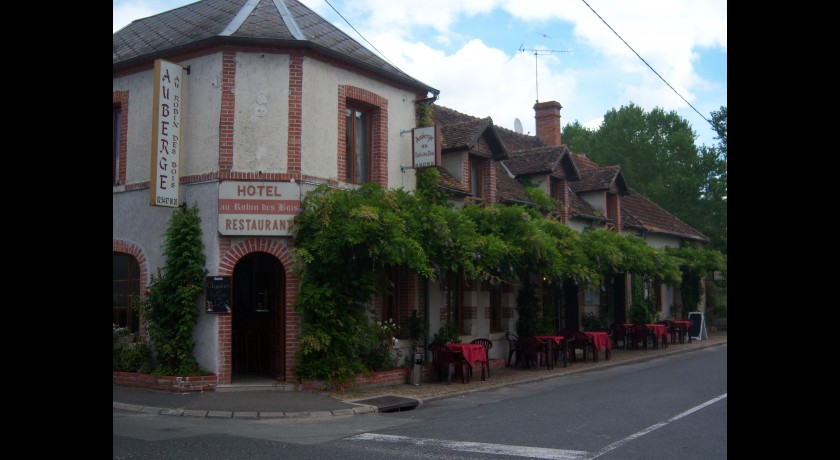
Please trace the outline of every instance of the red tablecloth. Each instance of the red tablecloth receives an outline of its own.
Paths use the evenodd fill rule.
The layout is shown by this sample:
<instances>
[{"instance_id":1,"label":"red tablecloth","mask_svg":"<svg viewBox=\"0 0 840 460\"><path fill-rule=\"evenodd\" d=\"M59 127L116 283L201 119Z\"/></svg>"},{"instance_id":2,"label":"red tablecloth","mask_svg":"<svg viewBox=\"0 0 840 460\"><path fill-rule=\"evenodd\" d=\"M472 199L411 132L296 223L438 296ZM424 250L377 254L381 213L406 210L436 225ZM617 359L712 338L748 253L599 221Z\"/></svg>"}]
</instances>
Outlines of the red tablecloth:
<instances>
[{"instance_id":1,"label":"red tablecloth","mask_svg":"<svg viewBox=\"0 0 840 460\"><path fill-rule=\"evenodd\" d=\"M650 332L651 330L657 340L663 336L667 336L668 330L667 332L667 327L663 324L645 324ZM624 324L625 327L630 331L634 325L632 324Z\"/></svg>"},{"instance_id":2,"label":"red tablecloth","mask_svg":"<svg viewBox=\"0 0 840 460\"><path fill-rule=\"evenodd\" d=\"M555 336L541 335L539 336L535 336L538 340L543 341L543 342L550 339L553 340L556 346L560 346L563 340L564 340L564 336Z\"/></svg>"},{"instance_id":3,"label":"red tablecloth","mask_svg":"<svg viewBox=\"0 0 840 460\"><path fill-rule=\"evenodd\" d=\"M584 332L592 338L597 352L603 349L611 349L610 339L607 332Z\"/></svg>"},{"instance_id":4,"label":"red tablecloth","mask_svg":"<svg viewBox=\"0 0 840 460\"><path fill-rule=\"evenodd\" d=\"M691 321L689 320L674 320L675 325L678 326L682 325L685 329L685 331L689 329L691 325Z\"/></svg>"},{"instance_id":5,"label":"red tablecloth","mask_svg":"<svg viewBox=\"0 0 840 460\"><path fill-rule=\"evenodd\" d=\"M484 346L479 344L448 343L447 346L454 351L462 353L467 363L472 367L475 361L483 362L487 362L487 358Z\"/></svg>"},{"instance_id":6,"label":"red tablecloth","mask_svg":"<svg viewBox=\"0 0 840 460\"><path fill-rule=\"evenodd\" d=\"M667 332L668 334L667 327L663 324L646 324L650 330L652 330L654 335L657 340L664 336L667 337Z\"/></svg>"}]
</instances>

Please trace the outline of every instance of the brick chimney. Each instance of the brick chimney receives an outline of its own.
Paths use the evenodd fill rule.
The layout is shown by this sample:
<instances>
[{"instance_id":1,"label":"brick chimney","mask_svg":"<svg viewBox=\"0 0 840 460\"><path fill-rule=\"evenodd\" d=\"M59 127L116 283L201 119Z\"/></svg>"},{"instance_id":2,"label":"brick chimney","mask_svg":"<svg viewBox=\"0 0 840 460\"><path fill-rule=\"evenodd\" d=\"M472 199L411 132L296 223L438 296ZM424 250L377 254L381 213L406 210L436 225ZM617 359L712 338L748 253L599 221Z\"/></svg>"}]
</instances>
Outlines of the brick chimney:
<instances>
[{"instance_id":1,"label":"brick chimney","mask_svg":"<svg viewBox=\"0 0 840 460\"><path fill-rule=\"evenodd\" d=\"M537 137L546 144L550 146L556 147L561 145L561 118L560 111L562 107L560 103L555 101L537 102L534 106Z\"/></svg>"}]
</instances>

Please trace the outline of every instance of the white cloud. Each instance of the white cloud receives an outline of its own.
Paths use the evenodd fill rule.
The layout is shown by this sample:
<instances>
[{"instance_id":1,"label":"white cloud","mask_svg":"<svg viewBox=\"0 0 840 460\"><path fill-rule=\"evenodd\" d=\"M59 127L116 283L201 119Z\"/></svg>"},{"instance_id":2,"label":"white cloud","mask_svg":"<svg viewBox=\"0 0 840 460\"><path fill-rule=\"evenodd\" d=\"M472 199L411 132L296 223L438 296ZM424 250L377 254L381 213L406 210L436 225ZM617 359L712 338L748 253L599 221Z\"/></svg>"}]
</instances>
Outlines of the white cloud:
<instances>
[{"instance_id":1,"label":"white cloud","mask_svg":"<svg viewBox=\"0 0 840 460\"><path fill-rule=\"evenodd\" d=\"M535 133L533 113L538 75L540 101L556 100L563 105L562 119L565 124L579 119L586 127L599 122L605 112L633 102L649 110L656 106L686 114L697 131L706 123L590 10L589 5L663 78L695 107L718 108L725 103L725 74L715 81L705 80L698 71L701 53L707 49L720 49L726 56L727 0L550 0L329 0L332 5L363 35L362 39L324 0L301 0L304 4L332 22L366 47L368 39L385 57L413 77L441 91L439 103L473 116L491 116L496 124L512 129L514 117L522 120L524 131ZM160 0L130 0L114 2L114 26L116 31L119 17L146 17L193 1L170 0L164 8ZM551 47L571 50L569 54L540 55L535 76L535 55L516 52L522 37L532 37L526 48ZM500 37L515 42L503 50ZM552 38L536 37L537 31ZM499 19L499 12L510 14Z\"/></svg>"}]
</instances>

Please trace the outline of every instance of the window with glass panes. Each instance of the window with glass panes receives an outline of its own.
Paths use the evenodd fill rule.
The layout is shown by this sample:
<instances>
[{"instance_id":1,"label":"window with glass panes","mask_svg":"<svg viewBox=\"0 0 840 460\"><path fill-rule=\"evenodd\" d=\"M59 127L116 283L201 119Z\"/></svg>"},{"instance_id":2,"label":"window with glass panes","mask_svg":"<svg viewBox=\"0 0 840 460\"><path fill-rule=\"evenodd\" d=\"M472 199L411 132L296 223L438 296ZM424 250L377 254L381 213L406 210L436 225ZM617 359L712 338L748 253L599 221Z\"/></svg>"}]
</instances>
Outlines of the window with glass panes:
<instances>
[{"instance_id":1,"label":"window with glass panes","mask_svg":"<svg viewBox=\"0 0 840 460\"><path fill-rule=\"evenodd\" d=\"M371 181L371 116L370 111L359 106L354 106L348 103L345 113L346 117L346 141L345 145L346 161L346 182L359 184Z\"/></svg>"},{"instance_id":2,"label":"window with glass panes","mask_svg":"<svg viewBox=\"0 0 840 460\"><path fill-rule=\"evenodd\" d=\"M128 253L113 252L113 288L112 292L113 300L113 323L120 327L126 327L130 332L135 333L139 331L139 312L132 308L132 296L139 294L140 284L140 268L137 259Z\"/></svg>"}]
</instances>

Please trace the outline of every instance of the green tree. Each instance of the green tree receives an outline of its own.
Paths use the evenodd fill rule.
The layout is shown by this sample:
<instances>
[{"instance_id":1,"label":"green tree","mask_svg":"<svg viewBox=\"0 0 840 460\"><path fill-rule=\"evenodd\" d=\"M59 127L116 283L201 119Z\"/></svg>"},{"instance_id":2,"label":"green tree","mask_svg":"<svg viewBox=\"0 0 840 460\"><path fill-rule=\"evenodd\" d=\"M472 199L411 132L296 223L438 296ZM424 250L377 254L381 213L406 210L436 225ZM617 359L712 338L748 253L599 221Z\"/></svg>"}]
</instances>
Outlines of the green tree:
<instances>
[{"instance_id":1,"label":"green tree","mask_svg":"<svg viewBox=\"0 0 840 460\"><path fill-rule=\"evenodd\" d=\"M723 105L719 111L711 112L712 124L717 134L715 138L719 143L711 147L701 146L700 153L701 170L703 174L703 183L700 202L702 213L705 217L702 222L697 223L696 228L705 234L711 239L710 248L716 249L725 254L727 249L727 109Z\"/></svg>"},{"instance_id":2,"label":"green tree","mask_svg":"<svg viewBox=\"0 0 840 460\"><path fill-rule=\"evenodd\" d=\"M585 127L577 120L562 127L562 133L561 137L563 142L572 152L580 154L589 154L592 149L592 145L594 134L593 130Z\"/></svg>"}]
</instances>

